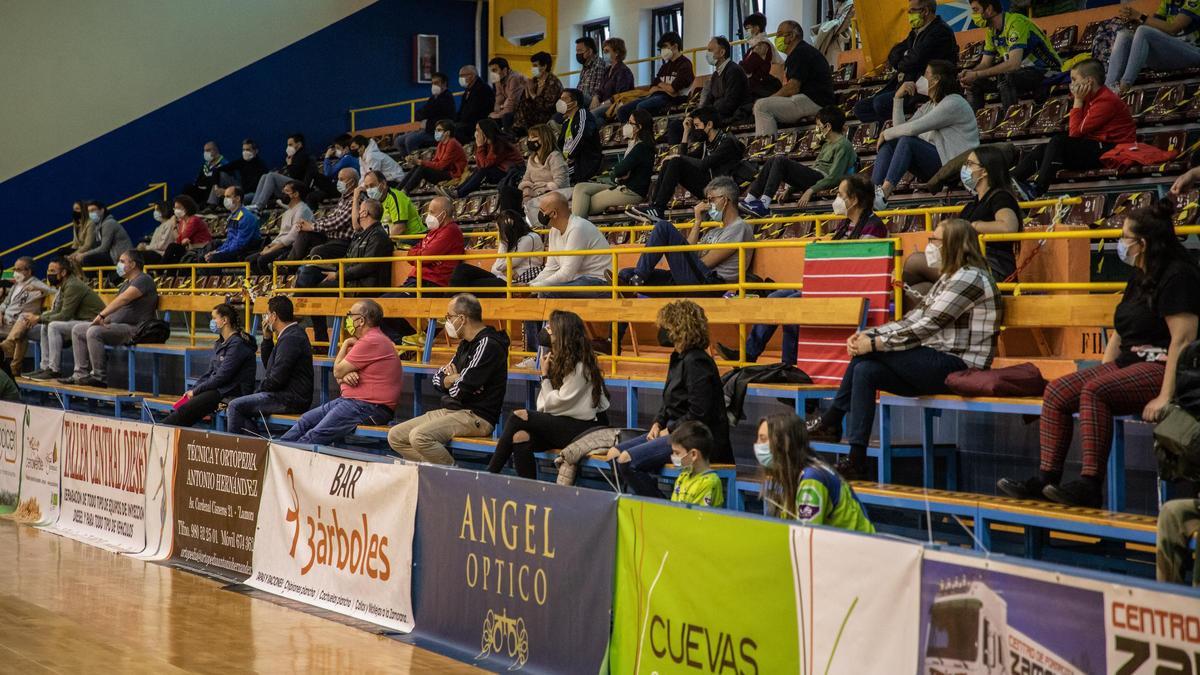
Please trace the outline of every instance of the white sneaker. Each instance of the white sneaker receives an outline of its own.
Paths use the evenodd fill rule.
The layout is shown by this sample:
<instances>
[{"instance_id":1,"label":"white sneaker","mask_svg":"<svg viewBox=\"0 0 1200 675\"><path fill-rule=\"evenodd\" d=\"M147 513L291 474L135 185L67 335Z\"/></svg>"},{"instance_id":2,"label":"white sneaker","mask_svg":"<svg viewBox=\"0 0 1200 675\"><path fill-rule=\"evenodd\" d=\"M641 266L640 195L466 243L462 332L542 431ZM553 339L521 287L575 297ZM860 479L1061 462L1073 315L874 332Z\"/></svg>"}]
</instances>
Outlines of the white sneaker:
<instances>
[{"instance_id":1,"label":"white sneaker","mask_svg":"<svg viewBox=\"0 0 1200 675\"><path fill-rule=\"evenodd\" d=\"M884 195L881 187L875 187L874 211L882 211L888 209L888 203Z\"/></svg>"},{"instance_id":2,"label":"white sneaker","mask_svg":"<svg viewBox=\"0 0 1200 675\"><path fill-rule=\"evenodd\" d=\"M518 369L522 369L533 370L537 368L537 357L531 356L517 363L514 367Z\"/></svg>"}]
</instances>

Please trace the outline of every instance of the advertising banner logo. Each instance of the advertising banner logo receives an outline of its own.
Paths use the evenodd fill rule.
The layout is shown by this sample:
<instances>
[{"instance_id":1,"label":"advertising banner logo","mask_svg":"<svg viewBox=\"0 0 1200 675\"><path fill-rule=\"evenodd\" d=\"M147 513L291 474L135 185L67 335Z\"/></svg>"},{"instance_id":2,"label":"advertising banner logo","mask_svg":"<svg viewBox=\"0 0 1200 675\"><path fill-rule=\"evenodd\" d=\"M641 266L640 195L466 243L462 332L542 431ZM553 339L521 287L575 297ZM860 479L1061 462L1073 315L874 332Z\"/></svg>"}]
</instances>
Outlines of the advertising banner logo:
<instances>
[{"instance_id":1,"label":"advertising banner logo","mask_svg":"<svg viewBox=\"0 0 1200 675\"><path fill-rule=\"evenodd\" d=\"M265 484L253 547L253 569L247 585L407 633L413 629L411 590L412 547L417 495L417 466L348 460L271 443Z\"/></svg>"},{"instance_id":2,"label":"advertising banner logo","mask_svg":"<svg viewBox=\"0 0 1200 675\"><path fill-rule=\"evenodd\" d=\"M1105 592L1105 616L1109 671L1123 675L1156 675L1170 673L1200 673L1200 599L1132 587L1110 586Z\"/></svg>"},{"instance_id":3,"label":"advertising banner logo","mask_svg":"<svg viewBox=\"0 0 1200 675\"><path fill-rule=\"evenodd\" d=\"M20 502L12 517L21 522L39 526L50 525L57 521L60 507L61 456L60 443L64 414L62 410L26 405L24 416L21 470Z\"/></svg>"},{"instance_id":4,"label":"advertising banner logo","mask_svg":"<svg viewBox=\"0 0 1200 675\"><path fill-rule=\"evenodd\" d=\"M8 513L14 511L18 504L21 473L21 458L23 451L23 437L25 410L26 405L0 401L0 513Z\"/></svg>"},{"instance_id":5,"label":"advertising banner logo","mask_svg":"<svg viewBox=\"0 0 1200 675\"><path fill-rule=\"evenodd\" d=\"M611 616L616 498L611 494L441 467L421 466L416 576L418 635L443 643L487 668L528 672L599 672L604 659Z\"/></svg>"}]
</instances>

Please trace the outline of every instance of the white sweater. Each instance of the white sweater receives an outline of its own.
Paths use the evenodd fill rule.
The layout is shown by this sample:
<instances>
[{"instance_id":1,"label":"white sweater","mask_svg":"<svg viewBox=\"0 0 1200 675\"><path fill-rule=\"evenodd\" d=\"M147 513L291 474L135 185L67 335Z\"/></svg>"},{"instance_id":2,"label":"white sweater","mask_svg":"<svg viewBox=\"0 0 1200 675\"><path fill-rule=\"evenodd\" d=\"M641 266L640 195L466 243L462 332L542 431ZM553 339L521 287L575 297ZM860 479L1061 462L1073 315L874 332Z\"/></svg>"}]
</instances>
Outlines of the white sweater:
<instances>
[{"instance_id":1,"label":"white sweater","mask_svg":"<svg viewBox=\"0 0 1200 675\"><path fill-rule=\"evenodd\" d=\"M539 412L557 416L568 417L587 421L595 419L598 413L608 409L609 402L606 396L602 396L599 407L594 406L592 400L592 384L583 374L583 363L577 363L573 372L564 378L561 387L555 389L549 379L543 379L537 401L537 408Z\"/></svg>"},{"instance_id":2,"label":"white sweater","mask_svg":"<svg viewBox=\"0 0 1200 675\"><path fill-rule=\"evenodd\" d=\"M942 164L963 153L978 147L980 142L978 125L974 111L966 100L961 95L951 94L935 105L930 101L920 106L909 120L905 120L903 108L905 98L896 96L893 105L893 126L883 131L883 139L887 141L906 136L917 136L935 146Z\"/></svg>"},{"instance_id":3,"label":"white sweater","mask_svg":"<svg viewBox=\"0 0 1200 675\"><path fill-rule=\"evenodd\" d=\"M554 286L573 281L582 276L589 276L603 279L605 271L609 269L610 255L547 256L545 266L537 278L530 282L529 286ZM565 233L560 233L556 228L550 227L547 250L550 252L565 251L600 250L609 248L608 241L595 225L582 217L571 215Z\"/></svg>"},{"instance_id":4,"label":"white sweater","mask_svg":"<svg viewBox=\"0 0 1200 675\"><path fill-rule=\"evenodd\" d=\"M544 250L541 236L535 232L529 232L517 242L517 247L514 253L525 252L535 252ZM523 258L514 258L513 278L516 278L531 268L542 267L544 258L540 257L525 257ZM507 266L506 258L498 257L491 268L492 273L499 278L505 278L505 271ZM507 246L504 242L500 242L496 254L503 255L509 252Z\"/></svg>"}]
</instances>

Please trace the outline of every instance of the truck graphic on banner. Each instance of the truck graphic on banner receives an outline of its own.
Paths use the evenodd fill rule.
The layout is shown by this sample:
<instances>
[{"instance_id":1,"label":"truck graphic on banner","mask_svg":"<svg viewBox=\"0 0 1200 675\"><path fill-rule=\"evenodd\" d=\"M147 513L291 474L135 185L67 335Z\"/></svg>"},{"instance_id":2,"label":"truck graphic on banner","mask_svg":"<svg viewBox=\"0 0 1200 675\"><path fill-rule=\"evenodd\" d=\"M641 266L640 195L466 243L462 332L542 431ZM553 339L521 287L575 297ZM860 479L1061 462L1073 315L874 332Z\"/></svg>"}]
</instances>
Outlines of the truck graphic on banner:
<instances>
[{"instance_id":1,"label":"truck graphic on banner","mask_svg":"<svg viewBox=\"0 0 1200 675\"><path fill-rule=\"evenodd\" d=\"M942 580L930 608L923 671L925 675L1005 675L1009 673L1020 673L1054 675L1085 675L1065 659L1009 624L1007 601L980 579L971 579L964 577Z\"/></svg>"}]
</instances>

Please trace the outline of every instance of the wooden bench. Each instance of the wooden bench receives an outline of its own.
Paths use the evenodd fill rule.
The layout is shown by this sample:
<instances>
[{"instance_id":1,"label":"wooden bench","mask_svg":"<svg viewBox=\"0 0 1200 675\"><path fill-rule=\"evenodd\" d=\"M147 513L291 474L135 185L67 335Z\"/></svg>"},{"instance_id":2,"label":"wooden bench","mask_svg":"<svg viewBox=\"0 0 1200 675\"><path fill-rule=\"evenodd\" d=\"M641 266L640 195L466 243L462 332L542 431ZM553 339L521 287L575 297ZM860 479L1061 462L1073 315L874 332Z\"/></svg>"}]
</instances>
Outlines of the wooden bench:
<instances>
[{"instance_id":1,"label":"wooden bench","mask_svg":"<svg viewBox=\"0 0 1200 675\"><path fill-rule=\"evenodd\" d=\"M18 376L15 381L22 392L26 391L42 393L49 397L53 396L64 410L76 410L72 406L72 400L79 399L106 402L114 405L114 417L121 418L126 406L139 404L151 394L131 390L127 391L60 383L55 381L40 381Z\"/></svg>"}]
</instances>

